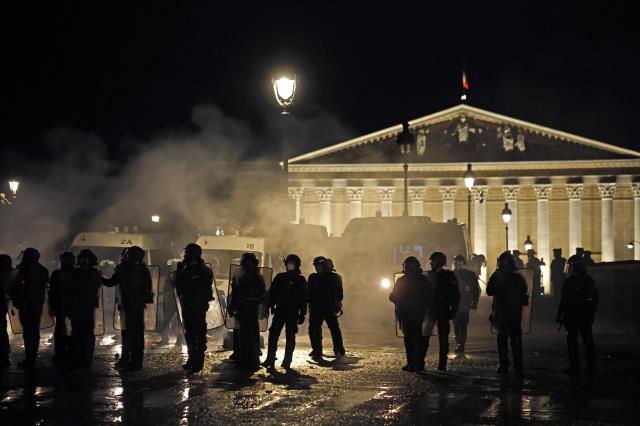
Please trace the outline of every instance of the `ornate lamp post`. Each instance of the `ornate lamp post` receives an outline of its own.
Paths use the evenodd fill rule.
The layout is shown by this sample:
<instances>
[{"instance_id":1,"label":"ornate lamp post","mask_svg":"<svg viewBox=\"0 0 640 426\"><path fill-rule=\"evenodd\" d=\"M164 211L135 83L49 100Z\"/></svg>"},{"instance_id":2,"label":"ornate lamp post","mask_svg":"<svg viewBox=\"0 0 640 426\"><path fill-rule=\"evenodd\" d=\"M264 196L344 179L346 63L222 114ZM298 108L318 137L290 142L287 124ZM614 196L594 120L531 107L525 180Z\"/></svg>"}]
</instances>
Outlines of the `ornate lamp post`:
<instances>
[{"instance_id":1,"label":"ornate lamp post","mask_svg":"<svg viewBox=\"0 0 640 426\"><path fill-rule=\"evenodd\" d=\"M524 243L524 247L526 251L533 249L533 244L532 240L531 240L529 235L527 235L527 238Z\"/></svg>"},{"instance_id":2,"label":"ornate lamp post","mask_svg":"<svg viewBox=\"0 0 640 426\"><path fill-rule=\"evenodd\" d=\"M502 211L502 217L503 221L505 224L505 246L507 251L509 250L508 241L508 235L509 223L511 219L512 215L512 211L510 210L507 202L505 202L505 205Z\"/></svg>"},{"instance_id":3,"label":"ornate lamp post","mask_svg":"<svg viewBox=\"0 0 640 426\"><path fill-rule=\"evenodd\" d=\"M279 78L272 81L275 96L276 100L282 109L281 114L286 115L290 113L286 109L293 103L295 95L296 85L296 77L291 78L284 76Z\"/></svg>"},{"instance_id":4,"label":"ornate lamp post","mask_svg":"<svg viewBox=\"0 0 640 426\"><path fill-rule=\"evenodd\" d=\"M8 180L9 189L11 190L12 194L11 198L15 199L16 197L20 182L16 180L10 180L9 182ZM0 204L12 204L11 202L6 196L4 192L0 192Z\"/></svg>"},{"instance_id":5,"label":"ornate lamp post","mask_svg":"<svg viewBox=\"0 0 640 426\"><path fill-rule=\"evenodd\" d=\"M467 223L468 229L468 238L471 243L471 190L474 184L475 180L475 174L472 170L472 165L468 162L466 171L464 174L464 184L468 191L468 195L467 199L468 203L468 219Z\"/></svg>"},{"instance_id":6,"label":"ornate lamp post","mask_svg":"<svg viewBox=\"0 0 640 426\"><path fill-rule=\"evenodd\" d=\"M410 130L407 121L402 123L403 128L402 131L398 137L396 142L400 149L401 153L405 160L403 165L404 175L404 202L403 217L408 217L408 167L407 158L411 152L411 146L416 143L416 138Z\"/></svg>"}]
</instances>

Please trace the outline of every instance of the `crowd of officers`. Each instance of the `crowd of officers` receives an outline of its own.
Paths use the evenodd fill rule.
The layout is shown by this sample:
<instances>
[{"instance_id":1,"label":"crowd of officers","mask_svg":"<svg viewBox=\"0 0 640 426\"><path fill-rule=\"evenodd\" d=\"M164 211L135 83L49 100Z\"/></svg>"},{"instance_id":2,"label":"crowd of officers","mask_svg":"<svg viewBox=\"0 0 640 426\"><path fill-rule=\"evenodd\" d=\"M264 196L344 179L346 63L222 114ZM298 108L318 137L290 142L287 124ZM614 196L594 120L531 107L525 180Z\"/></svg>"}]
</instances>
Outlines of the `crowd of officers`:
<instances>
[{"instance_id":1,"label":"crowd of officers","mask_svg":"<svg viewBox=\"0 0 640 426\"><path fill-rule=\"evenodd\" d=\"M453 271L446 270L446 256L440 252L434 252L429 259L431 268L425 275L417 258L410 256L403 262L403 275L397 279L389 298L396 305L396 314L404 339L407 363L402 370L416 372L424 370L430 336L437 334L439 339L439 370L446 370L449 348L450 323L453 319L458 353L464 353L470 310L477 308L480 291L477 274L465 267L465 258L459 255L454 258ZM554 260L551 265L554 289L559 295L556 321L567 329L567 345L570 365L566 372L576 374L581 370L579 353L578 336L582 338L586 349L587 371L592 374L595 369L595 346L592 329L599 301L597 288L594 280L588 275L587 266L593 264L589 253L579 249L568 261L561 257L561 249L554 249ZM499 358L498 373L505 374L509 372L509 341L511 345L513 365L516 377L523 377L522 322L523 308L530 304L529 288L525 279L518 270L525 267L524 263L517 264L518 254L506 251L499 256L496 270L491 276L486 287L487 296L493 296L492 312L488 320L496 332ZM540 292L540 262L536 263L535 252L530 251L527 267L533 269L533 292Z\"/></svg>"},{"instance_id":2,"label":"crowd of officers","mask_svg":"<svg viewBox=\"0 0 640 426\"><path fill-rule=\"evenodd\" d=\"M116 368L133 371L143 368L145 309L154 302L151 275L144 261L145 251L135 246L122 251L121 261L111 278L104 278L97 266L97 257L87 248L76 256L67 251L60 256L60 267L49 276L47 269L39 263L39 252L31 247L23 251L20 263L15 270L8 255L0 254L0 301L10 299L17 310L24 337L25 359L17 364L20 368L33 369L37 357L43 307L55 318L53 364L62 368L86 370L91 366L95 343L95 311L99 306L101 286L117 286L120 296L118 309L123 320L121 328L122 348ZM312 351L309 355L317 362L323 358L322 325L326 322L331 334L335 357L345 356L345 350L338 319L342 312L343 291L341 278L330 259L320 256L313 260L315 271L306 280L300 271L301 259L293 253L283 259L286 271L276 275L268 288L254 253L244 253L241 258L239 272L232 277L227 302L227 317L234 320L234 352L231 357L239 368L254 370L260 367L274 368L279 337L284 328L286 337L285 352L281 367L290 368L298 330L309 313L308 328ZM450 325L453 320L458 353L464 353L470 311L477 308L480 292L478 276L460 255L453 258L453 270L446 269L447 261L445 254L435 251L429 258L431 268L425 275L417 258L410 255L403 263L403 275L397 279L389 298L395 304L397 317L404 339L407 363L402 370L414 372L424 370L430 336L437 334L439 339L439 370L447 370ZM582 337L587 353L587 370L592 373L595 368L595 347L592 330L598 303L598 294L595 282L587 273L590 257L580 250L566 262L557 248L551 265L553 290L560 294L556 321L566 328L571 373L580 371L578 336ZM189 372L201 371L205 362L208 303L215 299L213 270L202 260L202 248L193 242L185 247L182 260L171 280L179 299L184 337L188 350L188 360L182 367ZM508 345L510 341L515 372L518 377L523 375L522 332L522 310L531 302L528 287L513 253L507 251L499 255L497 269L487 282L486 293L494 298L490 320L497 333L499 360L498 372L507 373L509 369ZM0 367L7 368L10 363L9 339L6 331L7 303L0 303ZM273 316L269 330L267 356L260 363L260 321L266 319L270 312ZM44 306L47 283L49 287L48 306Z\"/></svg>"},{"instance_id":3,"label":"crowd of officers","mask_svg":"<svg viewBox=\"0 0 640 426\"><path fill-rule=\"evenodd\" d=\"M77 257L67 251L60 256L60 267L49 276L47 269L39 263L39 253L33 248L25 249L17 269L12 268L12 259L7 255L0 255L0 319L0 367L8 368L10 364L10 350L7 329L7 299L17 309L25 346L25 359L17 364L20 368L33 369L38 353L43 307L55 318L53 365L70 370L86 370L91 366L95 344L96 309L100 306L101 286L117 287L122 345L121 354L114 368L130 371L140 370L143 366L145 321L145 309L154 302L151 274L144 262L145 251L135 246L122 251L121 260L110 278L103 277L95 255L88 249L82 250ZM316 257L313 262L316 272L310 275L308 281L300 272L301 259L293 253L284 260L286 272L277 274L272 283L266 283L259 267L259 259L252 253L244 253L241 259L239 273L233 276L227 301L227 316L235 320L233 359L239 368L254 370L260 367L260 321L272 313L273 318L269 332L268 354L262 366L274 368L278 339L284 327L286 335L285 355L282 364L285 369L290 367L295 346L296 333L309 311L309 334L313 350L310 356L317 361L322 358L322 324L326 321L331 333L335 356L345 355L338 319L342 312L342 278L336 273L331 259ZM181 320L189 358L182 368L192 372L200 371L204 364L207 336L206 316L210 301L215 298L213 270L202 260L202 248L193 242L185 247L182 260L170 278L179 299ZM44 306L49 285L48 306Z\"/></svg>"}]
</instances>

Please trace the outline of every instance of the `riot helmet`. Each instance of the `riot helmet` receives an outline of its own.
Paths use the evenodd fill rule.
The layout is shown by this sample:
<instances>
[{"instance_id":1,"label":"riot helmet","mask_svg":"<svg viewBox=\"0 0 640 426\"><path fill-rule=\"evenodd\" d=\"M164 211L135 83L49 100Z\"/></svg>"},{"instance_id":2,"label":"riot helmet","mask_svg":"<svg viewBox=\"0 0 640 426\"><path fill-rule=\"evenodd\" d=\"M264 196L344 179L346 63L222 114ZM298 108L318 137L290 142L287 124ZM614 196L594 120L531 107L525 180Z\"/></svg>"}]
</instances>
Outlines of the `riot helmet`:
<instances>
[{"instance_id":1,"label":"riot helmet","mask_svg":"<svg viewBox=\"0 0 640 426\"><path fill-rule=\"evenodd\" d=\"M60 269L64 270L68 270L73 269L73 268L75 264L75 256L70 252L62 252L59 257L59 261Z\"/></svg>"},{"instance_id":2,"label":"riot helmet","mask_svg":"<svg viewBox=\"0 0 640 426\"><path fill-rule=\"evenodd\" d=\"M187 262L195 260L200 260L202 256L202 248L198 244L194 243L190 243L184 248L183 257L183 261Z\"/></svg>"},{"instance_id":3,"label":"riot helmet","mask_svg":"<svg viewBox=\"0 0 640 426\"><path fill-rule=\"evenodd\" d=\"M406 274L418 274L422 272L421 265L418 259L414 256L408 256L404 261L402 265L403 271Z\"/></svg>"},{"instance_id":4,"label":"riot helmet","mask_svg":"<svg viewBox=\"0 0 640 426\"><path fill-rule=\"evenodd\" d=\"M325 263L327 270L331 272L336 272L335 266L333 260L329 258L326 258Z\"/></svg>"},{"instance_id":5,"label":"riot helmet","mask_svg":"<svg viewBox=\"0 0 640 426\"><path fill-rule=\"evenodd\" d=\"M81 268L85 269L89 269L97 266L98 260L95 254L89 249L83 249L78 255L78 264Z\"/></svg>"},{"instance_id":6,"label":"riot helmet","mask_svg":"<svg viewBox=\"0 0 640 426\"><path fill-rule=\"evenodd\" d=\"M29 247L25 249L22 253L21 262L21 264L26 265L37 264L40 258L40 253L34 248Z\"/></svg>"},{"instance_id":7,"label":"riot helmet","mask_svg":"<svg viewBox=\"0 0 640 426\"><path fill-rule=\"evenodd\" d=\"M324 256L318 256L314 258L313 263L317 273L323 272L325 271L325 267L326 259Z\"/></svg>"},{"instance_id":8,"label":"riot helmet","mask_svg":"<svg viewBox=\"0 0 640 426\"><path fill-rule=\"evenodd\" d=\"M431 264L432 270L437 270L445 266L446 264L446 256L444 253L436 251L437 252L433 252L429 258Z\"/></svg>"},{"instance_id":9,"label":"riot helmet","mask_svg":"<svg viewBox=\"0 0 640 426\"><path fill-rule=\"evenodd\" d=\"M510 271L514 271L517 269L515 263L515 259L513 255L508 251L504 251L498 258L498 268L501 269Z\"/></svg>"},{"instance_id":10,"label":"riot helmet","mask_svg":"<svg viewBox=\"0 0 640 426\"><path fill-rule=\"evenodd\" d=\"M586 272L586 264L583 258L576 255L572 255L567 261L567 266L569 274L574 274Z\"/></svg>"},{"instance_id":11,"label":"riot helmet","mask_svg":"<svg viewBox=\"0 0 640 426\"><path fill-rule=\"evenodd\" d=\"M287 271L294 271L298 270L301 266L301 261L300 257L295 254L288 254L284 260L284 264ZM289 264L290 265L294 268L292 269L288 269L290 268Z\"/></svg>"},{"instance_id":12,"label":"riot helmet","mask_svg":"<svg viewBox=\"0 0 640 426\"><path fill-rule=\"evenodd\" d=\"M242 254L240 261L240 265L244 267L253 268L257 268L259 264L259 261L254 253L248 252Z\"/></svg>"},{"instance_id":13,"label":"riot helmet","mask_svg":"<svg viewBox=\"0 0 640 426\"><path fill-rule=\"evenodd\" d=\"M135 263L139 263L142 262L145 256L145 252L141 247L137 246L132 246L127 250L126 255L126 259L131 262Z\"/></svg>"}]
</instances>

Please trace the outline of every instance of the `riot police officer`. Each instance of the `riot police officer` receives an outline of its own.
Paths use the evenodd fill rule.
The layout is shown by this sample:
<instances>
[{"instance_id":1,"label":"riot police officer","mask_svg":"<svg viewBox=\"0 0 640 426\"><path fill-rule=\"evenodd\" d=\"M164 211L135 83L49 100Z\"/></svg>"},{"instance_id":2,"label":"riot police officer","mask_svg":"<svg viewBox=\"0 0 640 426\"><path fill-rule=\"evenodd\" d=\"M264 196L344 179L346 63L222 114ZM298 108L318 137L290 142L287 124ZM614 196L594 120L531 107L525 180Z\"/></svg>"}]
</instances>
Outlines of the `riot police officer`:
<instances>
[{"instance_id":1,"label":"riot police officer","mask_svg":"<svg viewBox=\"0 0 640 426\"><path fill-rule=\"evenodd\" d=\"M464 354L469 320L469 313L471 309L476 309L481 291L478 281L478 276L473 272L465 268L466 260L461 254L454 257L454 271L459 287L460 301L454 321L455 338L458 345L455 353Z\"/></svg>"},{"instance_id":2,"label":"riot police officer","mask_svg":"<svg viewBox=\"0 0 640 426\"><path fill-rule=\"evenodd\" d=\"M10 288L10 296L13 301L14 306L18 309L19 319L22 325L26 359L18 363L18 367L28 369L34 368L39 348L40 334L40 325L47 284L49 280L49 274L46 268L39 263L40 255L36 249L27 247L22 254L22 260L18 267L17 274Z\"/></svg>"},{"instance_id":3,"label":"riot police officer","mask_svg":"<svg viewBox=\"0 0 640 426\"><path fill-rule=\"evenodd\" d=\"M566 278L565 272L565 268L566 260L562 255L562 248L554 248L553 251L554 258L551 263L550 267L550 271L551 275L550 278L552 287L553 297L557 304L559 303L561 296L562 290L562 286Z\"/></svg>"},{"instance_id":4,"label":"riot police officer","mask_svg":"<svg viewBox=\"0 0 640 426\"><path fill-rule=\"evenodd\" d=\"M342 312L343 290L341 277L326 266L326 258L318 255L313 262L316 272L310 275L308 280L309 296L309 336L312 348L311 357L315 359L321 359L323 354L322 350L322 325L325 320L332 336L334 354L339 357L345 355L345 350L337 316Z\"/></svg>"},{"instance_id":5,"label":"riot police officer","mask_svg":"<svg viewBox=\"0 0 640 426\"><path fill-rule=\"evenodd\" d=\"M103 278L103 284L108 287L119 286L124 314L126 331L123 335L123 348L120 361L116 364L116 368L123 368L130 371L136 371L142 369L144 350L144 311L147 304L153 303L153 298L151 276L148 268L143 262L145 254L144 250L136 245L127 250L124 262L119 265L111 278ZM124 348L126 344L129 352L128 357Z\"/></svg>"},{"instance_id":6,"label":"riot police officer","mask_svg":"<svg viewBox=\"0 0 640 426\"><path fill-rule=\"evenodd\" d=\"M60 255L60 265L59 269L53 271L50 278L49 305L50 311L56 322L53 335L54 339L54 350L53 365L60 367L70 361L71 347L71 338L67 329L67 322L71 317L72 289L72 279L75 263L75 256L70 252L65 252Z\"/></svg>"},{"instance_id":7,"label":"riot police officer","mask_svg":"<svg viewBox=\"0 0 640 426\"><path fill-rule=\"evenodd\" d=\"M178 266L176 277L176 289L182 305L182 309L184 333L188 351L188 361L181 367L194 373L203 369L207 341L206 334L207 330L206 315L210 301L214 300L213 289L212 285L214 280L213 272L202 258L202 248L193 242L184 247L183 261Z\"/></svg>"},{"instance_id":8,"label":"riot police officer","mask_svg":"<svg viewBox=\"0 0 640 426\"><path fill-rule=\"evenodd\" d=\"M429 311L430 318L437 322L438 335L439 341L439 355L438 370L445 371L447 366L449 347L448 339L450 331L450 321L454 319L460 302L460 294L456 277L452 271L444 269L446 262L446 257L444 253L438 252L433 252L429 258L431 269L427 275L427 283L433 293L433 297L431 307ZM428 338L425 351L428 351Z\"/></svg>"},{"instance_id":9,"label":"riot police officer","mask_svg":"<svg viewBox=\"0 0 640 426\"><path fill-rule=\"evenodd\" d=\"M588 274L584 259L573 256L568 259L569 275L563 286L561 299L556 319L557 323L563 323L567 332L567 345L570 364L569 373L578 373L580 369L580 363L578 335L580 335L586 350L587 360L587 369L590 374L595 371L595 345L592 328L599 302L599 296L595 281Z\"/></svg>"},{"instance_id":10,"label":"riot police officer","mask_svg":"<svg viewBox=\"0 0 640 426\"><path fill-rule=\"evenodd\" d=\"M236 367L254 371L259 368L260 360L259 312L261 307L266 301L267 294L266 285L258 270L259 261L254 253L244 253L240 259L241 273L233 278L230 284L231 286L229 309L231 315L239 320L239 327L236 357Z\"/></svg>"},{"instance_id":11,"label":"riot police officer","mask_svg":"<svg viewBox=\"0 0 640 426\"><path fill-rule=\"evenodd\" d=\"M542 297L543 292L542 283L542 272L541 268L544 264L536 255L537 253L532 249L527 250L527 251L528 260L526 266L526 267L533 270L533 285L531 297L532 301L534 301Z\"/></svg>"},{"instance_id":12,"label":"riot police officer","mask_svg":"<svg viewBox=\"0 0 640 426\"><path fill-rule=\"evenodd\" d=\"M296 254L290 254L283 260L287 271L277 274L270 286L268 306L274 316L269 330L268 353L266 358L262 365L268 368L274 368L279 337L283 328L286 327L286 341L285 352L282 367L286 369L290 368L295 347L295 340L299 325L303 324L307 310L307 283L300 270L301 260Z\"/></svg>"},{"instance_id":13,"label":"riot police officer","mask_svg":"<svg viewBox=\"0 0 640 426\"><path fill-rule=\"evenodd\" d=\"M78 268L73 271L72 281L71 330L71 334L73 342L73 367L79 369L88 369L92 362L95 346L95 311L99 304L98 293L102 284L100 272L97 268L97 258L91 250L83 249L78 255Z\"/></svg>"},{"instance_id":14,"label":"riot police officer","mask_svg":"<svg viewBox=\"0 0 640 426\"><path fill-rule=\"evenodd\" d=\"M517 269L522 269L526 266L525 265L523 261L520 257L522 253L518 250L513 250L513 255L515 264Z\"/></svg>"},{"instance_id":15,"label":"riot police officer","mask_svg":"<svg viewBox=\"0 0 640 426\"><path fill-rule=\"evenodd\" d=\"M14 270L12 266L12 261L11 257L5 254L0 254L0 369L7 369L10 365L10 343L7 331L7 301L9 288L12 278L12 274Z\"/></svg>"},{"instance_id":16,"label":"riot police officer","mask_svg":"<svg viewBox=\"0 0 640 426\"><path fill-rule=\"evenodd\" d=\"M420 263L416 257L410 255L403 263L403 275L395 282L394 287L388 298L395 305L395 312L403 334L407 363L401 370L412 372L424 370L426 351L426 341L423 335L423 324L428 308L432 302L433 295L421 268Z\"/></svg>"},{"instance_id":17,"label":"riot police officer","mask_svg":"<svg viewBox=\"0 0 640 426\"><path fill-rule=\"evenodd\" d=\"M513 355L514 368L517 376L522 377L523 373L522 330L521 326L522 308L530 303L526 281L523 276L518 273L513 255L507 251L502 253L498 259L498 269L493 273L488 282L486 291L488 296L494 296L494 312L491 319L498 332L497 341L499 356L499 367L497 371L503 374L508 372L509 365L508 352L508 343L510 339Z\"/></svg>"}]
</instances>

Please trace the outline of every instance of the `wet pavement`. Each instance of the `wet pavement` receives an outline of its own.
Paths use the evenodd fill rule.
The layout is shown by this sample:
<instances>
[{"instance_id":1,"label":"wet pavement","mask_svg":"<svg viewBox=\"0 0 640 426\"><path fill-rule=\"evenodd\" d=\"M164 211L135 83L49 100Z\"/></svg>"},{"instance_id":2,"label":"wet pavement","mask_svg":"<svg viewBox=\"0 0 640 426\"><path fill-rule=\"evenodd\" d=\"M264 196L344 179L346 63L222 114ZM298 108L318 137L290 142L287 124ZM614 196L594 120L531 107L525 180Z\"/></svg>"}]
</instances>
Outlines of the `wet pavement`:
<instances>
[{"instance_id":1,"label":"wet pavement","mask_svg":"<svg viewBox=\"0 0 640 426\"><path fill-rule=\"evenodd\" d=\"M565 375L564 337L550 326L524 338L526 377L521 384L512 377L502 378L495 373L497 358L493 336L470 337L466 357L451 357L449 372L435 372L437 341L432 342L426 373L406 373L399 369L405 363L402 342L392 336L369 330L346 330L347 355L344 359L326 358L321 362L310 361L307 336L301 334L291 371L262 369L251 375L237 370L227 359L229 353L219 350L219 342L211 342L204 372L192 375L185 374L180 368L185 356L181 347L155 345L156 336L148 336L144 371L120 374L111 367L119 348L111 339L104 339L96 351L95 363L89 373L62 373L50 366L51 347L43 336L44 349L35 372L25 373L13 367L0 378L0 425L36 424L41 425L129 424L174 425L249 423L272 424L292 423L297 424L507 424L538 423L561 424L638 423L640 418L640 339L636 336L598 335L598 373L592 379L584 375L574 380ZM17 360L22 359L20 340L13 340Z\"/></svg>"}]
</instances>

